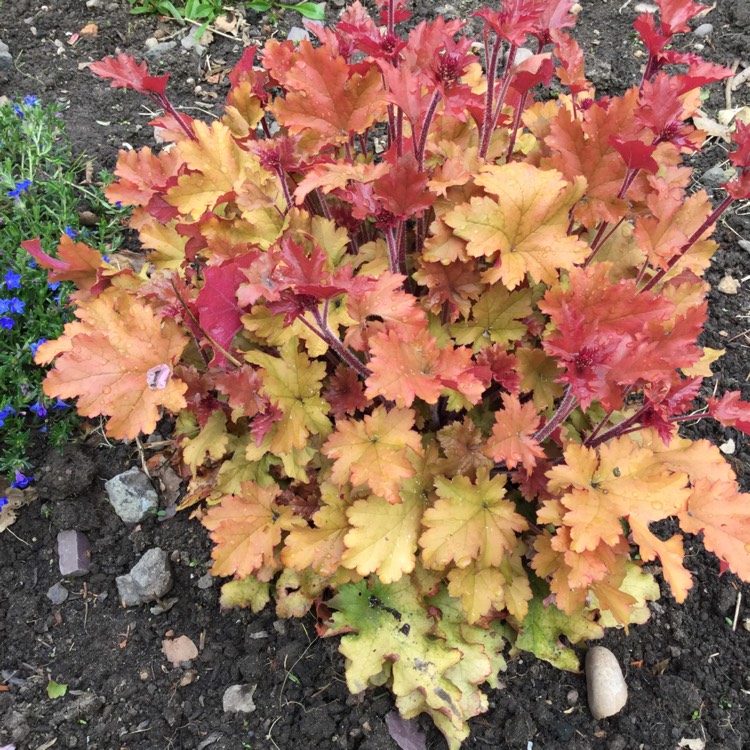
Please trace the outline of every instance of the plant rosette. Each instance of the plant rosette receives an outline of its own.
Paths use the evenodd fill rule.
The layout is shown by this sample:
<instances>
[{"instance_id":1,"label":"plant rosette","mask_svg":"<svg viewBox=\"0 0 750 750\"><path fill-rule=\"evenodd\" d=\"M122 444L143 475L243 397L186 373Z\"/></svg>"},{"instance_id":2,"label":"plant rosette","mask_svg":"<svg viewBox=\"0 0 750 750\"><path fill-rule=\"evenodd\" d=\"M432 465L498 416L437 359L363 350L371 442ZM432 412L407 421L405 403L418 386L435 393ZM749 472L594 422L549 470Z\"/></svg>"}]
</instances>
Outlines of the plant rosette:
<instances>
[{"instance_id":1,"label":"plant rosette","mask_svg":"<svg viewBox=\"0 0 750 750\"><path fill-rule=\"evenodd\" d=\"M738 172L716 209L703 191L688 193L691 171L682 156L700 148L706 136L689 123L700 104L700 86L726 78L731 72L670 46L704 8L690 1L658 0L660 15L641 14L635 26L649 53L643 80L619 97L599 97L585 76L582 51L568 32L575 19L566 0L529 0L482 12L484 61L457 21L434 20L398 34L407 9L381 1L377 20L355 2L333 29L307 25L320 44L268 41L261 52L249 47L232 73L224 115L209 125L177 111L166 95L167 78L123 55L93 64L92 72L153 98L166 112L156 120L172 147L121 152L108 199L133 207L132 223L149 255L138 271L64 238L55 259L33 241L25 246L53 279L74 281L77 320L36 352L38 364L55 363L43 386L49 398L75 399L83 417L107 416L109 436L124 440L152 431L165 411L177 415L175 443L189 486L181 507L191 508L212 534L213 575L233 577L222 589L221 605L263 608L274 594L279 617L302 616L314 606L321 635L341 634L348 687L356 694L373 685L390 685L402 717L428 712L454 749L468 736L468 719L488 708L480 684L495 685L507 642L569 671L580 666L571 645L603 636L604 628L644 622L659 590L651 563L656 561L677 602L685 601L693 581L683 562L683 534L703 534L704 545L744 580L750 580L750 504L717 447L677 436L679 424L709 417L746 432L750 429L750 407L734 392L699 401L700 385L721 353L696 344L706 318L706 284L701 278L717 246L709 237L718 218L734 200L750 197L750 127L738 124L731 159ZM665 541L650 528L668 518L682 529ZM532 43L537 52L515 62L520 45ZM561 93L551 100L537 98L553 84Z\"/></svg>"}]
</instances>

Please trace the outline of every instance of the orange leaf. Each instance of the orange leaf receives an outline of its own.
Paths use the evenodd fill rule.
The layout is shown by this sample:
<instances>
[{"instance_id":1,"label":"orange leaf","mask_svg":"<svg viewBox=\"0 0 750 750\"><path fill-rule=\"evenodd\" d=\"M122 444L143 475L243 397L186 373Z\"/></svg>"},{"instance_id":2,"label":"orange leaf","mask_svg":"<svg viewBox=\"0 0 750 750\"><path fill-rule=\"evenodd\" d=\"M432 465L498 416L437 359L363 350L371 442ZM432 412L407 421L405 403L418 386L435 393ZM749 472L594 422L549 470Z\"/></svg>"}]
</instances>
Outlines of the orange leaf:
<instances>
[{"instance_id":1,"label":"orange leaf","mask_svg":"<svg viewBox=\"0 0 750 750\"><path fill-rule=\"evenodd\" d=\"M544 456L544 452L536 440L532 437L538 428L541 420L533 402L521 404L517 396L506 393L503 397L503 409L495 412L496 419L492 435L487 441L485 453L495 461L504 461L508 468L513 468L520 463L524 466L527 474L531 474L536 464L536 459Z\"/></svg>"},{"instance_id":2,"label":"orange leaf","mask_svg":"<svg viewBox=\"0 0 750 750\"><path fill-rule=\"evenodd\" d=\"M242 578L252 574L264 566L274 564L274 549L281 540L282 531L291 529L294 525L306 525L304 519L294 517L290 508L278 506L274 501L280 492L276 484L264 489L253 482L243 482L241 495L224 496L220 504L209 509L201 521L211 533L211 537L216 545L212 551L214 562L212 574L218 576L235 576Z\"/></svg>"},{"instance_id":3,"label":"orange leaf","mask_svg":"<svg viewBox=\"0 0 750 750\"><path fill-rule=\"evenodd\" d=\"M22 247L37 260L40 266L48 270L48 278L49 282L72 281L81 291L90 291L98 280L98 271L102 263L102 255L83 243L75 242L67 235L62 235L57 252L57 258L52 258L42 250L39 238L22 242Z\"/></svg>"},{"instance_id":4,"label":"orange leaf","mask_svg":"<svg viewBox=\"0 0 750 750\"><path fill-rule=\"evenodd\" d=\"M738 492L735 481L701 479L696 483L688 503L687 511L679 516L681 526L686 532L696 534L703 532L704 547L712 552L743 580L750 583L750 496Z\"/></svg>"},{"instance_id":5,"label":"orange leaf","mask_svg":"<svg viewBox=\"0 0 750 750\"><path fill-rule=\"evenodd\" d=\"M353 73L343 57L331 57L328 49L324 47L313 48L310 42L302 40L292 66L284 78L284 86L287 90L286 99L276 99L272 109L279 122L294 134L310 129L324 141L339 142L348 141L350 133L363 133L385 110L384 90L380 71L374 66L364 75Z\"/></svg>"},{"instance_id":6,"label":"orange leaf","mask_svg":"<svg viewBox=\"0 0 750 750\"><path fill-rule=\"evenodd\" d=\"M495 266L486 272L483 280L493 283L499 279L511 290L523 283L527 273L535 282L556 283L559 269L568 269L585 260L590 250L588 245L576 237L568 235L569 211L585 192L586 182L582 176L569 183L557 171L544 171L526 163L513 162L500 166L488 165L474 181L495 197L475 197L467 204L461 204L444 216L445 222L454 229L456 235L467 241L467 253L474 257L485 257L496 262Z\"/></svg>"},{"instance_id":7,"label":"orange leaf","mask_svg":"<svg viewBox=\"0 0 750 750\"><path fill-rule=\"evenodd\" d=\"M159 319L152 309L122 292L108 291L86 304L81 304L75 312L81 321L67 324L62 337L38 347L36 362L44 364L57 357L54 368L48 374L42 387L49 397L78 398L77 410L84 417L110 416L106 432L116 439L134 439L142 432L148 434L153 431L160 416L160 406L176 413L185 406L186 384L172 377L173 369L188 341L172 319Z\"/></svg>"},{"instance_id":8,"label":"orange leaf","mask_svg":"<svg viewBox=\"0 0 750 750\"><path fill-rule=\"evenodd\" d=\"M389 413L384 407L380 406L362 420L338 420L335 433L331 434L322 449L323 453L334 461L331 477L332 481L340 485L350 482L354 485L368 485L375 494L393 503L400 502L399 485L401 480L415 475L415 468L408 458L411 451L421 455L423 451L419 434L413 429L415 416L413 410L393 408Z\"/></svg>"}]
</instances>

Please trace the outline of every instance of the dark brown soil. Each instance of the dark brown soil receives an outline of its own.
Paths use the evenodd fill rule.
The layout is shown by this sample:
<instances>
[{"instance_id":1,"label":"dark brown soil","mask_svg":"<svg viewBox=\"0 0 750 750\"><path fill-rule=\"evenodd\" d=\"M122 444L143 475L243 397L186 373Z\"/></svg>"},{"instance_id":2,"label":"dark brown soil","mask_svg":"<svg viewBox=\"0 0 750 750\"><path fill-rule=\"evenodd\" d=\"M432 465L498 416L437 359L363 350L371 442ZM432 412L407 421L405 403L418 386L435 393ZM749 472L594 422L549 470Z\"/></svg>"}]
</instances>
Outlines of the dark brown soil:
<instances>
[{"instance_id":1,"label":"dark brown soil","mask_svg":"<svg viewBox=\"0 0 750 750\"><path fill-rule=\"evenodd\" d=\"M94 438L62 455L41 453L35 465L41 499L25 509L16 524L0 538L0 746L12 742L21 750L76 748L95 750L221 750L394 749L383 718L394 707L389 693L372 691L360 699L348 695L335 639L316 640L313 619L278 621L270 607L261 614L218 610L218 586L198 587L210 554L205 530L182 513L165 522L154 516L131 531L115 516L106 500L102 481L138 462L138 453L125 446L112 447ZM490 692L491 711L473 721L468 748L571 750L674 750L683 739L704 739L707 749L741 750L750 746L750 633L742 625L750 615L750 588L728 574L719 577L718 563L693 539L686 546L686 560L697 581L685 605L679 608L666 593L646 625L609 633L603 641L624 665L630 692L628 706L612 720L594 721L587 708L584 677L558 671L526 654L510 662L501 690ZM102 0L101 8L87 9L84 0L5 0L0 3L0 39L9 45L16 69L0 79L0 92L13 97L31 93L67 104L66 125L77 150L86 152L99 168L113 168L118 146L151 144L150 116L138 95L109 88L79 66L120 50L140 56L154 31L170 34L177 29L154 18L129 16L127 0ZM617 93L637 80L640 63L631 29L636 2L584 0L578 33L587 51L590 76L601 90ZM708 390L742 389L748 399L748 292L733 296L711 292L711 315L703 344L728 350ZM144 551L157 545L171 553L177 603L165 614L153 615L147 605L126 610L119 606L114 577L128 571ZM686 43L705 43L704 56L725 64L750 60L750 3L746 0L720 0L708 19L715 31L707 40L686 36ZM217 112L226 87L204 81L208 61L178 46L163 56L160 68L173 73L169 91L177 104ZM55 607L45 593L60 580L56 549L57 532L75 527L91 541L92 567L86 577L61 581L71 593L65 602ZM726 272L740 280L750 276L750 255L737 244L738 238L750 239L750 214L746 207L729 217L717 235L723 245L707 278L714 286ZM731 436L737 447L731 459L746 490L750 489L750 452L745 435L703 422L693 433L723 444ZM167 632L188 636L201 648L198 658L173 669L162 655L161 642ZM222 712L222 692L234 683L254 684L256 711L242 718ZM218 37L208 49L210 67L230 66L242 55L241 43ZM298 17L288 13L275 28L249 12L254 37L283 36ZM723 147L716 145L699 158L697 175L726 158ZM89 22L98 23L99 35L70 45L67 39ZM448 15L468 17L477 4L463 1L440 9ZM52 701L45 692L50 679L69 685L67 695ZM444 739L424 720L429 749L445 749ZM713 113L724 106L724 87L718 86L705 105ZM734 102L749 104L749 88L734 93ZM739 601L738 628L731 627Z\"/></svg>"}]
</instances>

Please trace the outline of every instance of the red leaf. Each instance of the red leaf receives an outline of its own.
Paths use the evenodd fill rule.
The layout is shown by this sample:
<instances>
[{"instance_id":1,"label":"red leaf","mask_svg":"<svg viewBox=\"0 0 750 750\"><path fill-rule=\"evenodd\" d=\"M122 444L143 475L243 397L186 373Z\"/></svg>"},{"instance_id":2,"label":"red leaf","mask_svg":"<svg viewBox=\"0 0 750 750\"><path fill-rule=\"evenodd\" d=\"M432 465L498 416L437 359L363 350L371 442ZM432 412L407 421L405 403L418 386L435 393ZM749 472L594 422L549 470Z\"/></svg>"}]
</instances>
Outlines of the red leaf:
<instances>
[{"instance_id":1,"label":"red leaf","mask_svg":"<svg viewBox=\"0 0 750 750\"><path fill-rule=\"evenodd\" d=\"M703 11L709 10L709 6L703 6L696 3L691 0L657 0L657 5L659 6L661 26L667 34L672 35L676 33L686 32L690 30L687 22L692 19Z\"/></svg>"},{"instance_id":2,"label":"red leaf","mask_svg":"<svg viewBox=\"0 0 750 750\"><path fill-rule=\"evenodd\" d=\"M429 178L428 172L420 172L415 157L411 151L397 158L391 151L386 157L386 161L390 163L391 167L386 175L376 180L373 185L375 194L379 199L385 209L401 220L413 217L430 207L434 202L435 196L426 189Z\"/></svg>"},{"instance_id":3,"label":"red leaf","mask_svg":"<svg viewBox=\"0 0 750 750\"><path fill-rule=\"evenodd\" d=\"M242 325L240 319L242 312L236 297L237 289L247 279L242 270L253 261L253 256L244 256L218 266L208 266L204 272L204 285L198 295L196 302L201 327L223 350L228 350L235 335ZM226 367L226 358L222 352L215 347L212 365L219 367Z\"/></svg>"},{"instance_id":4,"label":"red leaf","mask_svg":"<svg viewBox=\"0 0 750 750\"><path fill-rule=\"evenodd\" d=\"M723 425L729 427L733 427L743 432L750 434L750 403L740 400L741 396L740 391L732 391L724 394L720 399L712 398L707 399L709 414Z\"/></svg>"},{"instance_id":5,"label":"red leaf","mask_svg":"<svg viewBox=\"0 0 750 750\"><path fill-rule=\"evenodd\" d=\"M120 52L117 57L107 57L89 66L90 71L101 77L112 79L111 86L115 88L128 88L149 96L154 95L161 98L165 95L166 87L170 75L152 76L148 74L147 64L143 62L138 64L133 57Z\"/></svg>"},{"instance_id":6,"label":"red leaf","mask_svg":"<svg viewBox=\"0 0 750 750\"><path fill-rule=\"evenodd\" d=\"M619 152L626 164L629 170L637 169L641 169L653 174L658 171L659 166L652 156L657 146L646 144L638 140L624 140L616 136L610 136L609 143Z\"/></svg>"}]
</instances>

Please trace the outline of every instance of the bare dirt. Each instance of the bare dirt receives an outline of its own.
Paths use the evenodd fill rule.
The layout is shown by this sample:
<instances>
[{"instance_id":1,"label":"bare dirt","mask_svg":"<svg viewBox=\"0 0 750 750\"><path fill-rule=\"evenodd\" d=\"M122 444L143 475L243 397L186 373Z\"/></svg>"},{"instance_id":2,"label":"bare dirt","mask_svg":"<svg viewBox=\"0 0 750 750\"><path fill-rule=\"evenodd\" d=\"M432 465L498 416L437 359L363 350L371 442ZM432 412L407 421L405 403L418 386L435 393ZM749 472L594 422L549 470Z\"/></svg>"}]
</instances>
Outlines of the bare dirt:
<instances>
[{"instance_id":1,"label":"bare dirt","mask_svg":"<svg viewBox=\"0 0 750 750\"><path fill-rule=\"evenodd\" d=\"M394 750L383 718L394 706L387 691L373 691L360 698L348 695L336 640L317 640L312 615L301 621L278 621L270 607L260 614L219 610L217 583L203 589L210 550L205 531L183 513L164 521L154 515L132 530L120 521L107 502L102 482L139 461L137 451L128 446L110 446L95 434L62 454L41 450L34 463L40 497L0 539L0 746L12 742L21 750L80 747L92 750L272 750L342 749L349 750ZM624 667L630 693L626 708L612 719L594 721L587 708L584 677L558 671L526 654L510 662L501 690L490 691L490 712L474 720L466 748L573 750L672 750L688 739L704 740L706 749L739 750L750 747L750 634L742 624L750 615L750 588L729 574L719 575L718 562L691 539L686 546L686 562L697 580L686 604L680 608L666 592L646 625L609 633L601 643L611 649ZM147 37L172 34L179 29L155 18L129 16L127 0L87 9L83 0L4 0L0 13L0 39L8 44L16 66L0 77L0 94L19 97L29 93L66 104L65 120L76 149L92 158L97 168L112 168L121 144L152 145L151 115L137 95L108 88L82 65L119 50L141 56ZM619 93L637 80L641 63L631 28L636 2L584 0L577 34L587 51L589 75L602 92ZM195 116L197 108L216 115L228 85L205 80L223 67L231 67L243 52L240 41L217 37L202 58L179 46L163 55L157 69L173 72L170 89L174 101ZM704 345L728 350L707 390L741 389L748 399L749 294L744 288L735 297L712 291ZM114 577L128 571L144 551L157 545L171 554L176 602L166 613L154 615L146 605L126 610L119 605ZM685 34L685 45L704 43L703 56L726 65L750 61L750 3L746 0L720 0L706 20L715 28L706 39ZM722 245L707 279L715 286L726 273L750 283L750 255L738 245L739 238L750 239L750 211L746 206L726 218L717 235ZM82 578L60 579L55 542L60 530L80 529L91 541L92 570ZM730 457L746 491L750 488L750 450L743 434L702 422L691 434L722 444L732 437L736 449ZM242 716L223 713L222 696L229 684L255 684L255 712ZM167 632L190 637L200 649L196 659L172 668L160 649ZM286 13L275 26L249 12L250 37L283 36L298 17ZM726 158L724 146L715 144L697 160L697 176ZM466 17L479 6L471 2L435 8L447 15ZM712 114L725 106L725 89L717 85L705 105ZM46 597L50 587L61 582L70 595L57 606ZM444 739L424 720L430 750L445 750ZM49 679L68 685L67 695L53 700L46 695ZM98 36L69 42L89 21L98 24ZM749 103L750 88L734 92L734 103ZM416 17L431 15L424 4Z\"/></svg>"}]
</instances>

